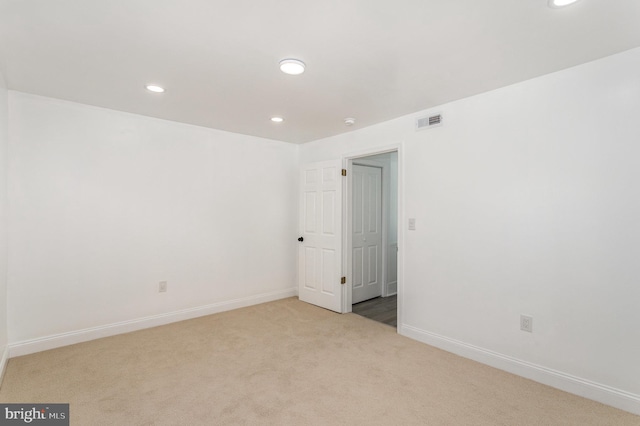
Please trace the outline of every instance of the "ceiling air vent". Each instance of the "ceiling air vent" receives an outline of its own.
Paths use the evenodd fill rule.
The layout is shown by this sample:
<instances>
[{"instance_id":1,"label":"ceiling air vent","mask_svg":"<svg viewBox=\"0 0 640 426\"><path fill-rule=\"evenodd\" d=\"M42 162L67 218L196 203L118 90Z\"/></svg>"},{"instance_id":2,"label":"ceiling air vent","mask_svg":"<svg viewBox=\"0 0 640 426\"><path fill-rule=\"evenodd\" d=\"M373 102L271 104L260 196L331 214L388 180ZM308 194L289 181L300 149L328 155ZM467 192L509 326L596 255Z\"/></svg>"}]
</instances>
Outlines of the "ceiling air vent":
<instances>
[{"instance_id":1,"label":"ceiling air vent","mask_svg":"<svg viewBox=\"0 0 640 426\"><path fill-rule=\"evenodd\" d=\"M441 126L442 124L442 114L438 113L438 114L430 116L417 118L416 121L416 130L421 130L434 127Z\"/></svg>"}]
</instances>

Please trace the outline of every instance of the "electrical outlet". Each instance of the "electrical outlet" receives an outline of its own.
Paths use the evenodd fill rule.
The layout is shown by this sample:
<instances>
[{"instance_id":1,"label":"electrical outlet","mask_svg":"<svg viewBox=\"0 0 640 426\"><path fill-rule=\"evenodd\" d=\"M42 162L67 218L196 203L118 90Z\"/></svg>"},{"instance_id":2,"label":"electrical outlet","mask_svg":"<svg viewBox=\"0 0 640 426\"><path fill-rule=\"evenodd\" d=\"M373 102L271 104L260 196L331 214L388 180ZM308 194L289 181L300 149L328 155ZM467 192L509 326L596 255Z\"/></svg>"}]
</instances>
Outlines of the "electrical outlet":
<instances>
[{"instance_id":1,"label":"electrical outlet","mask_svg":"<svg viewBox=\"0 0 640 426\"><path fill-rule=\"evenodd\" d=\"M520 330L528 332L532 332L532 328L533 318L530 316L525 315L521 315L520 318Z\"/></svg>"},{"instance_id":2,"label":"electrical outlet","mask_svg":"<svg viewBox=\"0 0 640 426\"><path fill-rule=\"evenodd\" d=\"M416 219L414 218L409 218L408 221L408 229L411 230L416 230Z\"/></svg>"},{"instance_id":3,"label":"electrical outlet","mask_svg":"<svg viewBox=\"0 0 640 426\"><path fill-rule=\"evenodd\" d=\"M158 292L162 293L167 291L167 281L161 281L160 283L159 281Z\"/></svg>"}]
</instances>

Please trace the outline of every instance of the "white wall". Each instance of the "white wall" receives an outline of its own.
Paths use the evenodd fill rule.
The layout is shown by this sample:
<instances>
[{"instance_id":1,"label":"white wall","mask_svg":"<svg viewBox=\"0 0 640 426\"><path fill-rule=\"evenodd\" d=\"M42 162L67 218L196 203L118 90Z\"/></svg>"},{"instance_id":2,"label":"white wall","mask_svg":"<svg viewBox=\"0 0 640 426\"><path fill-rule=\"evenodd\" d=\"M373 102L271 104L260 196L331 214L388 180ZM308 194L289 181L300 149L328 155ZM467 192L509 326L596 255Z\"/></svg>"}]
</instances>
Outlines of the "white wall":
<instances>
[{"instance_id":1,"label":"white wall","mask_svg":"<svg viewBox=\"0 0 640 426\"><path fill-rule=\"evenodd\" d=\"M187 125L9 91L9 143L11 152L9 174L10 230L8 299L9 335L12 356L46 348L51 339L57 345L127 330L125 322L151 317L157 320L141 324L150 325L246 304L295 295L296 262L297 146L289 144ZM169 292L158 294L158 282L167 280ZM178 312L184 313L166 319L163 315Z\"/></svg>"},{"instance_id":2,"label":"white wall","mask_svg":"<svg viewBox=\"0 0 640 426\"><path fill-rule=\"evenodd\" d=\"M393 143L402 143L400 163L404 188L400 238L404 264L401 274L402 333L547 383L640 413L640 286L637 281L640 274L640 166L640 48L618 55L491 92L447 104L427 112L443 112L444 126L415 133L413 120L424 112L301 146L301 162L318 161ZM533 315L533 334L519 331L519 314ZM406 231L406 222L408 218L417 218L417 231Z\"/></svg>"},{"instance_id":3,"label":"white wall","mask_svg":"<svg viewBox=\"0 0 640 426\"><path fill-rule=\"evenodd\" d=\"M7 345L8 341L7 332L7 170L8 124L8 95L3 75L0 72L0 379L1 381L7 356Z\"/></svg>"}]
</instances>

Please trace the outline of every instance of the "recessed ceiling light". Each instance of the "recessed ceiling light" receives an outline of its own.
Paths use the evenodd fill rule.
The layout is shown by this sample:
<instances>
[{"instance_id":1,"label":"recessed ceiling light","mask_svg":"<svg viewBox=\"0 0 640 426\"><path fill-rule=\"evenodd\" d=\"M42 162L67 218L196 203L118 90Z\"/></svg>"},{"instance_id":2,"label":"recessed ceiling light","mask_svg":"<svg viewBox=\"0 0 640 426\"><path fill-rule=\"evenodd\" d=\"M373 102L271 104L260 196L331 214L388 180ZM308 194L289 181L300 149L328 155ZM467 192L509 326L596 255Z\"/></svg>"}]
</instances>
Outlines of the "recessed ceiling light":
<instances>
[{"instance_id":1,"label":"recessed ceiling light","mask_svg":"<svg viewBox=\"0 0 640 426\"><path fill-rule=\"evenodd\" d=\"M283 59L279 63L281 71L287 74L293 75L297 75L302 74L305 70L305 65L302 61L295 59Z\"/></svg>"},{"instance_id":2,"label":"recessed ceiling light","mask_svg":"<svg viewBox=\"0 0 640 426\"><path fill-rule=\"evenodd\" d=\"M146 89L152 92L158 93L162 93L166 91L165 90L163 87L156 85L146 85Z\"/></svg>"},{"instance_id":3,"label":"recessed ceiling light","mask_svg":"<svg viewBox=\"0 0 640 426\"><path fill-rule=\"evenodd\" d=\"M549 0L548 5L553 8L559 8L571 5L572 4L577 2L579 0Z\"/></svg>"},{"instance_id":4,"label":"recessed ceiling light","mask_svg":"<svg viewBox=\"0 0 640 426\"><path fill-rule=\"evenodd\" d=\"M275 116L271 118L271 121L276 123L280 123L284 121L284 118L276 116Z\"/></svg>"},{"instance_id":5,"label":"recessed ceiling light","mask_svg":"<svg viewBox=\"0 0 640 426\"><path fill-rule=\"evenodd\" d=\"M354 125L355 123L355 118L345 118L344 121L345 125L350 126Z\"/></svg>"}]
</instances>

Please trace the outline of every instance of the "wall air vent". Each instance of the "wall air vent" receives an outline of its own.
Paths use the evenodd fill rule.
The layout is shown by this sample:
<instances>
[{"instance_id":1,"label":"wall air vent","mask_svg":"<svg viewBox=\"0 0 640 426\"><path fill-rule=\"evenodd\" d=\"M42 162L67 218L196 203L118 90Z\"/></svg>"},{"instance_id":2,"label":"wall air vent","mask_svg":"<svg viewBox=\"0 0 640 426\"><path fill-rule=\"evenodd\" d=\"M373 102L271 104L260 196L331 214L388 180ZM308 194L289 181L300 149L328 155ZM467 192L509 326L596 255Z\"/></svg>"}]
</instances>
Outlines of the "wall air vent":
<instances>
[{"instance_id":1,"label":"wall air vent","mask_svg":"<svg viewBox=\"0 0 640 426\"><path fill-rule=\"evenodd\" d=\"M416 119L416 130L421 130L434 127L441 126L443 121L442 114L439 113L437 114L425 117L420 117Z\"/></svg>"}]
</instances>

